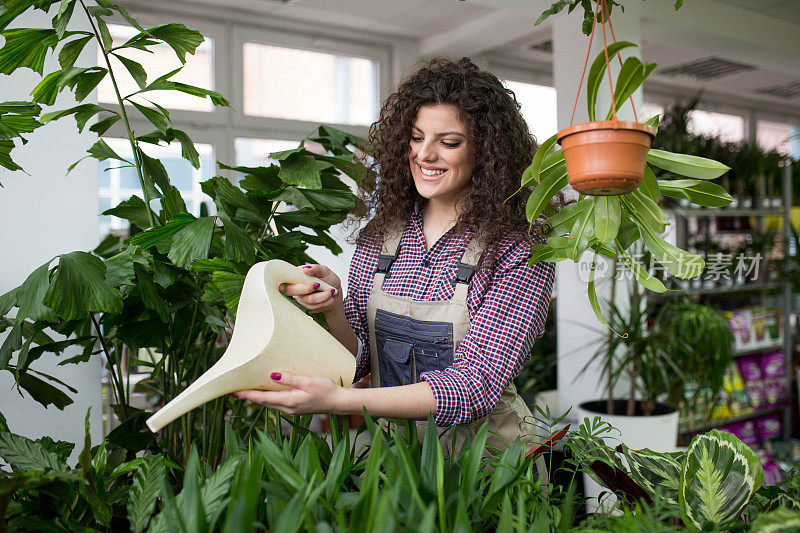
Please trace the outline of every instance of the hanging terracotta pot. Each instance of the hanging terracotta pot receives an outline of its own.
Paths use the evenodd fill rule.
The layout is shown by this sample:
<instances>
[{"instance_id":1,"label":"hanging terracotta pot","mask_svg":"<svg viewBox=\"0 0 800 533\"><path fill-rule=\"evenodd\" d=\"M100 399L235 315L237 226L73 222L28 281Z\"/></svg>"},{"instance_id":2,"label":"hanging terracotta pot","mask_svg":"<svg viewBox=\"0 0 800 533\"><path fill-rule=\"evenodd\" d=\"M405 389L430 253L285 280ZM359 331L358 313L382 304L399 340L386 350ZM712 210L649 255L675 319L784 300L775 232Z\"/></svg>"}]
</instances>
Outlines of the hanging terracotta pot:
<instances>
[{"instance_id":1,"label":"hanging terracotta pot","mask_svg":"<svg viewBox=\"0 0 800 533\"><path fill-rule=\"evenodd\" d=\"M646 156L655 135L654 129L648 125L631 121L610 120L584 123L570 126L559 132L558 137L564 155L570 185L579 193L595 196L609 196L626 194L637 188L642 182L646 160Z\"/></svg>"}]
</instances>

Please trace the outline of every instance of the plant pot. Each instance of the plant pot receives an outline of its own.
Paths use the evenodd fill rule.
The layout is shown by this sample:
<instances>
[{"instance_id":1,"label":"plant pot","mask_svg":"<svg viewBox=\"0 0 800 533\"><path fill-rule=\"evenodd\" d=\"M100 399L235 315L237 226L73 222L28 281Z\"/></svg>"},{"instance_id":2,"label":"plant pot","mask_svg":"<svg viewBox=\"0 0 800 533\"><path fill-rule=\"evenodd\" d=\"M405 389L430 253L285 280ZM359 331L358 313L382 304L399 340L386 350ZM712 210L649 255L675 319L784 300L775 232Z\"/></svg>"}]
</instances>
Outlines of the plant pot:
<instances>
[{"instance_id":1,"label":"plant pot","mask_svg":"<svg viewBox=\"0 0 800 533\"><path fill-rule=\"evenodd\" d=\"M609 423L621 433L612 432L604 439L607 445L613 448L621 441L633 449L647 448L651 450L661 452L676 451L679 412L664 404L657 403L653 414L648 416L642 415L639 402L637 400L636 410L640 415L628 416L624 415L627 407L627 400L614 400L614 414L610 415L606 412L606 400L583 402L575 409L579 424L587 417L591 420L596 416L600 416L602 420ZM598 501L601 494L608 491L584 473L584 491L587 498L587 512L595 512L601 507L608 509L614 505L616 498L611 495L603 497L603 502Z\"/></svg>"},{"instance_id":2,"label":"plant pot","mask_svg":"<svg viewBox=\"0 0 800 533\"><path fill-rule=\"evenodd\" d=\"M559 132L558 137L564 155L570 185L579 193L595 196L612 196L626 194L636 189L641 183L643 178L647 153L655 136L654 129L648 125L630 121L618 121L612 120L583 123L571 126Z\"/></svg>"}]
</instances>

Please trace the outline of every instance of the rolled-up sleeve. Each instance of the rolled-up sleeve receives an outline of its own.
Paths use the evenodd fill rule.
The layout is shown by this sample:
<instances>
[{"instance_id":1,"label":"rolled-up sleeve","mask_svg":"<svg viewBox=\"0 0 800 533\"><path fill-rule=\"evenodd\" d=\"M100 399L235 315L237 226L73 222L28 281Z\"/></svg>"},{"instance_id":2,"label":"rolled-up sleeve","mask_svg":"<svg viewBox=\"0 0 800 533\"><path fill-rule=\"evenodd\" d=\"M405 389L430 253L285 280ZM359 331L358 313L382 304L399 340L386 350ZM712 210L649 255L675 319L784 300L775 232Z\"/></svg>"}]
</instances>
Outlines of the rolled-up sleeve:
<instances>
[{"instance_id":1,"label":"rolled-up sleeve","mask_svg":"<svg viewBox=\"0 0 800 533\"><path fill-rule=\"evenodd\" d=\"M352 259L348 276L348 286L347 297L344 302L345 315L349 324L354 331L359 341L359 345L354 382L359 380L370 373L370 348L368 326L366 311L367 303L371 289L374 272L377 265L377 252L374 243L370 241L359 245L356 250Z\"/></svg>"},{"instance_id":2,"label":"rolled-up sleeve","mask_svg":"<svg viewBox=\"0 0 800 533\"><path fill-rule=\"evenodd\" d=\"M454 354L454 363L445 370L422 373L421 378L429 383L436 400L435 424L439 426L448 426L469 422L489 414L497 404L503 391L520 370L530 354L534 341L542 336L552 291L555 269L552 263L527 264L530 257L529 247L522 242L498 251L493 271L480 270L475 274L467 300L470 314L470 329ZM485 290L475 290L482 286Z\"/></svg>"}]
</instances>

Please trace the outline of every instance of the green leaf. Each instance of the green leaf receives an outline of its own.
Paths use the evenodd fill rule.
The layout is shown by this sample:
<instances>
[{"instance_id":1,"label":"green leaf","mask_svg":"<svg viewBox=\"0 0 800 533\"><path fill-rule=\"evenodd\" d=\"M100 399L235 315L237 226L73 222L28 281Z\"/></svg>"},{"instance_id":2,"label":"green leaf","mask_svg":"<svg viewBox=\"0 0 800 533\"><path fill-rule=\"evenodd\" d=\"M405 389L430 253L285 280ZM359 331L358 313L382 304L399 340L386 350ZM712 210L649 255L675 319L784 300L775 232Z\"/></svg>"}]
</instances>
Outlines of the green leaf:
<instances>
[{"instance_id":1,"label":"green leaf","mask_svg":"<svg viewBox=\"0 0 800 533\"><path fill-rule=\"evenodd\" d=\"M111 159L121 161L133 166L133 163L123 158L107 145L103 139L100 139L86 151L92 156L100 161Z\"/></svg>"},{"instance_id":2,"label":"green leaf","mask_svg":"<svg viewBox=\"0 0 800 533\"><path fill-rule=\"evenodd\" d=\"M7 140L0 140L0 166L10 171L22 170L22 168L11 159L10 154L11 150L15 147L13 141Z\"/></svg>"},{"instance_id":3,"label":"green leaf","mask_svg":"<svg viewBox=\"0 0 800 533\"><path fill-rule=\"evenodd\" d=\"M621 200L630 210L635 211L646 224L653 229L656 233L661 234L665 231L668 220L658 205L648 196L637 189L623 196Z\"/></svg>"},{"instance_id":4,"label":"green leaf","mask_svg":"<svg viewBox=\"0 0 800 533\"><path fill-rule=\"evenodd\" d=\"M64 71L54 71L45 76L34 88L30 93L33 98L33 101L46 105L52 105L55 103L58 93L64 87L58 83Z\"/></svg>"},{"instance_id":5,"label":"green leaf","mask_svg":"<svg viewBox=\"0 0 800 533\"><path fill-rule=\"evenodd\" d=\"M678 154L656 149L649 149L647 156L647 162L652 165L676 174L697 179L715 179L731 169L725 165L711 159L695 156L682 154Z\"/></svg>"},{"instance_id":6,"label":"green leaf","mask_svg":"<svg viewBox=\"0 0 800 533\"><path fill-rule=\"evenodd\" d=\"M16 291L16 303L19 308L16 319L17 323L21 324L24 319L28 318L34 321L46 320L47 321L55 321L56 317L52 310L43 304L43 300L50 286L50 271L49 266L52 260L50 260L36 269L28 277L25 281Z\"/></svg>"},{"instance_id":7,"label":"green leaf","mask_svg":"<svg viewBox=\"0 0 800 533\"><path fill-rule=\"evenodd\" d=\"M800 530L800 512L796 510L792 510L785 508L778 508L769 512L759 515L753 521L748 531L752 533L792 533Z\"/></svg>"},{"instance_id":8,"label":"green leaf","mask_svg":"<svg viewBox=\"0 0 800 533\"><path fill-rule=\"evenodd\" d=\"M127 517L132 531L138 533L145 530L155 509L156 503L160 494L161 484L161 479L166 477L166 469L164 465L164 458L160 455L152 455L143 457L141 464L134 474L127 503Z\"/></svg>"},{"instance_id":9,"label":"green leaf","mask_svg":"<svg viewBox=\"0 0 800 533\"><path fill-rule=\"evenodd\" d=\"M649 119L645 122L645 124L651 126L656 134L658 133L660 117L659 115L655 115Z\"/></svg>"},{"instance_id":10,"label":"green leaf","mask_svg":"<svg viewBox=\"0 0 800 533\"><path fill-rule=\"evenodd\" d=\"M710 207L722 207L731 203L733 199L729 193L722 187L714 183L708 181L691 179L681 179L679 180L664 180L658 181L658 186L662 194L670 197L686 199L695 204Z\"/></svg>"},{"instance_id":11,"label":"green leaf","mask_svg":"<svg viewBox=\"0 0 800 533\"><path fill-rule=\"evenodd\" d=\"M568 184L566 166L559 165L542 175L541 183L536 186L528 199L526 206L526 216L528 221L532 223L536 221L550 201L560 190Z\"/></svg>"},{"instance_id":12,"label":"green leaf","mask_svg":"<svg viewBox=\"0 0 800 533\"><path fill-rule=\"evenodd\" d=\"M55 29L59 39L63 38L66 31L66 28L72 16L76 0L70 0L66 1L62 1L57 14L52 21L53 28Z\"/></svg>"},{"instance_id":13,"label":"green leaf","mask_svg":"<svg viewBox=\"0 0 800 533\"><path fill-rule=\"evenodd\" d=\"M533 158L531 165L527 168L523 174L521 187L526 187L532 185L538 185L540 181L540 177L542 168L542 164L545 158L556 144L558 135L554 134L539 146Z\"/></svg>"},{"instance_id":14,"label":"green leaf","mask_svg":"<svg viewBox=\"0 0 800 533\"><path fill-rule=\"evenodd\" d=\"M589 121L596 121L596 104L599 88L606 70L606 64L605 53L601 51L595 59L590 68L587 80L587 102ZM639 46L634 43L625 41L618 41L608 46L608 57L610 62L616 53L626 48Z\"/></svg>"},{"instance_id":15,"label":"green leaf","mask_svg":"<svg viewBox=\"0 0 800 533\"><path fill-rule=\"evenodd\" d=\"M278 177L286 184L300 186L309 189L321 189L322 187L320 172L313 155L298 153L294 153L282 159ZM271 157L278 154L270 154Z\"/></svg>"},{"instance_id":16,"label":"green leaf","mask_svg":"<svg viewBox=\"0 0 800 533\"><path fill-rule=\"evenodd\" d=\"M194 216L188 213L177 213L170 218L164 227L153 228L134 236L131 240L132 244L139 244L142 248L147 249L162 241L172 237L187 225L197 220Z\"/></svg>"},{"instance_id":17,"label":"green leaf","mask_svg":"<svg viewBox=\"0 0 800 533\"><path fill-rule=\"evenodd\" d=\"M552 4L551 7L544 11L536 21L533 26L538 26L542 22L551 16L557 14L563 10L566 6L568 2L565 0L559 0Z\"/></svg>"},{"instance_id":18,"label":"green leaf","mask_svg":"<svg viewBox=\"0 0 800 533\"><path fill-rule=\"evenodd\" d=\"M628 465L631 478L654 499L658 495L666 501L670 506L677 507L678 501L679 482L683 463L677 460L675 454L659 452L655 452L649 449L633 450L622 444L623 455Z\"/></svg>"},{"instance_id":19,"label":"green leaf","mask_svg":"<svg viewBox=\"0 0 800 533\"><path fill-rule=\"evenodd\" d=\"M149 156L137 146L137 148L144 172L145 176L153 183L157 184L162 193L164 193L169 190L171 186L167 172L163 164L160 160Z\"/></svg>"},{"instance_id":20,"label":"green leaf","mask_svg":"<svg viewBox=\"0 0 800 533\"><path fill-rule=\"evenodd\" d=\"M221 217L225 238L225 245L224 258L229 260L251 264L255 263L255 246L253 242L246 232L235 223L225 217Z\"/></svg>"},{"instance_id":21,"label":"green leaf","mask_svg":"<svg viewBox=\"0 0 800 533\"><path fill-rule=\"evenodd\" d=\"M170 218L174 215L181 212L186 212L187 210L185 203L180 191L172 185L167 192L166 192L161 200L162 208L162 214L168 218Z\"/></svg>"},{"instance_id":22,"label":"green leaf","mask_svg":"<svg viewBox=\"0 0 800 533\"><path fill-rule=\"evenodd\" d=\"M631 214L649 251L653 254L654 258L677 277L686 279L698 276L703 272L706 263L700 256L681 249L667 242L646 223L642 219L638 212L633 212Z\"/></svg>"},{"instance_id":23,"label":"green leaf","mask_svg":"<svg viewBox=\"0 0 800 533\"><path fill-rule=\"evenodd\" d=\"M19 68L28 68L41 75L43 71L44 63L48 51L55 48L59 40L55 30L51 29L20 28L16 29L6 29L0 33L5 39L4 45L0 50L0 74L10 74Z\"/></svg>"},{"instance_id":24,"label":"green leaf","mask_svg":"<svg viewBox=\"0 0 800 533\"><path fill-rule=\"evenodd\" d=\"M104 134L107 130L119 120L122 118L118 115L112 115L112 116L102 119L92 125L89 129L95 133L100 136Z\"/></svg>"},{"instance_id":25,"label":"green leaf","mask_svg":"<svg viewBox=\"0 0 800 533\"><path fill-rule=\"evenodd\" d=\"M148 215L148 210L155 219L155 214L146 206L144 200L135 195L130 198L121 202L116 206L107 210L102 213L104 215L110 215L119 217L129 221L134 225L142 229L148 229L150 226Z\"/></svg>"},{"instance_id":26,"label":"green leaf","mask_svg":"<svg viewBox=\"0 0 800 533\"><path fill-rule=\"evenodd\" d=\"M168 256L171 261L177 266L189 270L193 261L197 259L203 259L207 258L215 225L214 217L202 217L192 222L181 229L174 235Z\"/></svg>"},{"instance_id":27,"label":"green leaf","mask_svg":"<svg viewBox=\"0 0 800 533\"><path fill-rule=\"evenodd\" d=\"M145 267L139 264L134 264L134 270L136 274L136 289L140 296L145 307L154 311L157 313L162 322L169 323L170 308L160 294L152 276Z\"/></svg>"},{"instance_id":28,"label":"green leaf","mask_svg":"<svg viewBox=\"0 0 800 533\"><path fill-rule=\"evenodd\" d=\"M173 49L182 63L186 62L186 54L194 54L198 46L203 43L203 37L201 33L195 30L190 29L181 24L173 23L168 23L148 29L148 35L167 43Z\"/></svg>"},{"instance_id":29,"label":"green leaf","mask_svg":"<svg viewBox=\"0 0 800 533\"><path fill-rule=\"evenodd\" d=\"M105 77L107 73L106 69L99 67L95 67L81 68L74 67L65 71L58 80L59 87L68 86L74 90L75 99L80 102L84 100L97 86Z\"/></svg>"},{"instance_id":30,"label":"green leaf","mask_svg":"<svg viewBox=\"0 0 800 533\"><path fill-rule=\"evenodd\" d=\"M62 69L66 70L72 68L88 42L92 40L93 36L89 35L80 37L64 44L59 52L58 61Z\"/></svg>"},{"instance_id":31,"label":"green leaf","mask_svg":"<svg viewBox=\"0 0 800 533\"><path fill-rule=\"evenodd\" d=\"M580 258L582 254L588 247L590 238L592 237L593 231L594 211L596 206L594 202L587 209L583 210L575 219L569 235L569 243L567 253L576 263Z\"/></svg>"},{"instance_id":32,"label":"green leaf","mask_svg":"<svg viewBox=\"0 0 800 533\"><path fill-rule=\"evenodd\" d=\"M147 84L147 74L142 65L120 54L112 53L126 68L140 89L144 88Z\"/></svg>"},{"instance_id":33,"label":"green leaf","mask_svg":"<svg viewBox=\"0 0 800 533\"><path fill-rule=\"evenodd\" d=\"M113 46L113 39L111 35L107 25L104 20L98 17L95 17L95 21L97 25L101 40L102 49L105 51L110 51Z\"/></svg>"},{"instance_id":34,"label":"green leaf","mask_svg":"<svg viewBox=\"0 0 800 533\"><path fill-rule=\"evenodd\" d=\"M649 166L645 165L643 180L639 188L641 192L651 199L657 204L660 200L661 195L658 182L654 174Z\"/></svg>"},{"instance_id":35,"label":"green leaf","mask_svg":"<svg viewBox=\"0 0 800 533\"><path fill-rule=\"evenodd\" d=\"M695 436L690 443L681 472L679 490L679 502L684 519L689 524L698 529L703 529L707 524L711 524L723 530L734 523L754 493L762 486L763 470L759 459L756 453L731 433L712 430L705 434Z\"/></svg>"},{"instance_id":36,"label":"green leaf","mask_svg":"<svg viewBox=\"0 0 800 533\"><path fill-rule=\"evenodd\" d=\"M620 226L622 213L621 204L619 198L615 196L602 196L594 198L594 234L600 242L607 243L613 241L616 237Z\"/></svg>"},{"instance_id":37,"label":"green leaf","mask_svg":"<svg viewBox=\"0 0 800 533\"><path fill-rule=\"evenodd\" d=\"M119 290L107 283L105 279L106 268L101 259L88 253L77 251L59 256L59 263L55 271L51 284L46 293L43 303L49 307L57 314L67 320L83 318L94 312L104 312L119 313L122 308L122 295Z\"/></svg>"},{"instance_id":38,"label":"green leaf","mask_svg":"<svg viewBox=\"0 0 800 533\"><path fill-rule=\"evenodd\" d=\"M193 143L187 134L183 131L170 128L167 133L172 135L181 145L181 156L189 161L195 169L200 169L200 164L199 155ZM168 119L170 117L166 115Z\"/></svg>"},{"instance_id":39,"label":"green leaf","mask_svg":"<svg viewBox=\"0 0 800 533\"><path fill-rule=\"evenodd\" d=\"M218 271L213 273L212 278L213 285L217 289L224 300L227 308L235 315L237 310L239 300L243 287L245 276L235 272L230 272Z\"/></svg>"},{"instance_id":40,"label":"green leaf","mask_svg":"<svg viewBox=\"0 0 800 533\"><path fill-rule=\"evenodd\" d=\"M650 274L645 266L640 263L626 252L621 243L617 242L617 250L618 256L623 264L632 272L639 283L646 288L654 292L661 293L666 292L666 288L661 281Z\"/></svg>"},{"instance_id":41,"label":"green leaf","mask_svg":"<svg viewBox=\"0 0 800 533\"><path fill-rule=\"evenodd\" d=\"M616 86L614 92L614 102L618 111L625 102L643 83L656 67L656 63L643 64L637 57L629 57L624 63L617 77ZM606 120L611 120L613 116L613 108L610 108L605 119Z\"/></svg>"},{"instance_id":42,"label":"green leaf","mask_svg":"<svg viewBox=\"0 0 800 533\"><path fill-rule=\"evenodd\" d=\"M201 489L201 495L202 507L205 512L206 520L212 529L226 508L232 483L242 460L241 456L235 455L227 458L221 465L219 465L213 474L205 480Z\"/></svg>"},{"instance_id":43,"label":"green leaf","mask_svg":"<svg viewBox=\"0 0 800 533\"><path fill-rule=\"evenodd\" d=\"M21 472L29 470L54 471L67 472L69 468L59 455L47 449L41 443L22 436L6 432L0 432L0 456L11 468L15 472Z\"/></svg>"},{"instance_id":44,"label":"green leaf","mask_svg":"<svg viewBox=\"0 0 800 533\"><path fill-rule=\"evenodd\" d=\"M64 110L42 114L41 119L42 125L57 119L74 114L79 132L82 132L87 122L98 113L109 111L104 108L96 104L88 103L90 104L83 104Z\"/></svg>"},{"instance_id":45,"label":"green leaf","mask_svg":"<svg viewBox=\"0 0 800 533\"><path fill-rule=\"evenodd\" d=\"M169 127L168 119L160 112L132 101L131 102L150 123L163 133L165 133Z\"/></svg>"},{"instance_id":46,"label":"green leaf","mask_svg":"<svg viewBox=\"0 0 800 533\"><path fill-rule=\"evenodd\" d=\"M29 371L19 376L18 384L23 389L36 401L46 408L50 405L54 405L57 409L62 410L67 406L73 403L73 400L61 390L39 378L33 375ZM50 379L56 381L52 376L44 376ZM73 393L78 392L72 389Z\"/></svg>"}]
</instances>

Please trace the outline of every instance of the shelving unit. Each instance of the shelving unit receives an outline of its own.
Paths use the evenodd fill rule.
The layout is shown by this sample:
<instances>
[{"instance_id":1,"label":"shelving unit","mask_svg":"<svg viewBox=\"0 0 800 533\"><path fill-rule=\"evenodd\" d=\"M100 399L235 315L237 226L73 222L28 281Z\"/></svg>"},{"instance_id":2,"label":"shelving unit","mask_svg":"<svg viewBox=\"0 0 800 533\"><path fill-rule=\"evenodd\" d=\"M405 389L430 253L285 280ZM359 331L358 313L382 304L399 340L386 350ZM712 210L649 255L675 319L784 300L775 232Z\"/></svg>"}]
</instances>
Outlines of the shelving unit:
<instances>
[{"instance_id":1,"label":"shelving unit","mask_svg":"<svg viewBox=\"0 0 800 533\"><path fill-rule=\"evenodd\" d=\"M784 276L782 282L759 282L697 288L687 288L682 292L688 295L711 296L734 295L738 293L764 293L777 290L781 293L781 306L783 338L782 342L737 351L733 357L738 358L782 349L785 361L788 398L775 405L737 416L712 421L686 429L687 432L701 431L725 425L744 421L775 413L782 413L783 435L787 440L791 437L793 384L792 376L796 315L800 310L792 309L792 288L788 276ZM763 231L763 221L765 217L782 216L784 242L788 241L791 235L792 179L791 166L786 165L783 172L783 207L778 207L701 209L688 207L671 208L666 211L675 215L678 221L676 234L679 246L685 246L687 239L687 222L693 217L756 217L759 231Z\"/></svg>"}]
</instances>

